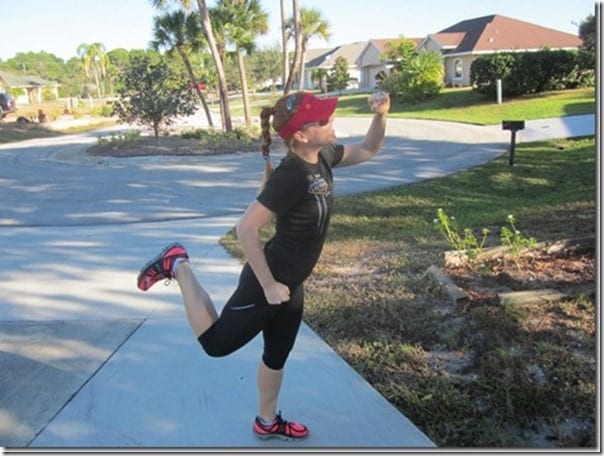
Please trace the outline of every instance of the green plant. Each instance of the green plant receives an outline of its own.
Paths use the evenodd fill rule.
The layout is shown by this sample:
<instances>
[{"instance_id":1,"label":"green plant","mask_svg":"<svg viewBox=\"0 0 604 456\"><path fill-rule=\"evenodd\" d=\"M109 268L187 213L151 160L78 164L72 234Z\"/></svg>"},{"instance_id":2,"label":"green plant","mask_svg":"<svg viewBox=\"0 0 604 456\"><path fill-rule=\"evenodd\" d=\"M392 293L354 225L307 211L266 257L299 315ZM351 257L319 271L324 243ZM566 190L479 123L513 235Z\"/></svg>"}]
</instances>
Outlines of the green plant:
<instances>
[{"instance_id":1,"label":"green plant","mask_svg":"<svg viewBox=\"0 0 604 456\"><path fill-rule=\"evenodd\" d=\"M534 237L527 238L516 228L515 223L516 222L515 218L512 214L508 214L507 220L511 228L504 226L501 229L500 238L502 245L508 246L513 257L517 258L522 250L524 249L533 247L537 242Z\"/></svg>"},{"instance_id":2,"label":"green plant","mask_svg":"<svg viewBox=\"0 0 604 456\"><path fill-rule=\"evenodd\" d=\"M482 237L480 241L478 239L470 228L464 228L461 233L454 217L449 217L441 207L437 211L437 217L434 221L435 228L440 231L453 249L465 252L470 263L474 263L483 248L490 230L486 227L481 230Z\"/></svg>"},{"instance_id":3,"label":"green plant","mask_svg":"<svg viewBox=\"0 0 604 456\"><path fill-rule=\"evenodd\" d=\"M259 135L253 128L248 129L240 128L236 128L230 132L225 132L220 130L206 129L199 129L184 131L180 135L186 139L198 139L201 145L211 150L235 150L243 148L248 148L253 145L254 141Z\"/></svg>"},{"instance_id":4,"label":"green plant","mask_svg":"<svg viewBox=\"0 0 604 456\"><path fill-rule=\"evenodd\" d=\"M114 103L114 111L123 123L136 123L140 125L152 127L156 139L159 135L160 127L170 125L176 117L192 115L196 111L195 96L190 87L190 81L181 74L173 71L164 59L155 64L149 57L137 57L132 59L119 79L118 92L119 99Z\"/></svg>"}]
</instances>

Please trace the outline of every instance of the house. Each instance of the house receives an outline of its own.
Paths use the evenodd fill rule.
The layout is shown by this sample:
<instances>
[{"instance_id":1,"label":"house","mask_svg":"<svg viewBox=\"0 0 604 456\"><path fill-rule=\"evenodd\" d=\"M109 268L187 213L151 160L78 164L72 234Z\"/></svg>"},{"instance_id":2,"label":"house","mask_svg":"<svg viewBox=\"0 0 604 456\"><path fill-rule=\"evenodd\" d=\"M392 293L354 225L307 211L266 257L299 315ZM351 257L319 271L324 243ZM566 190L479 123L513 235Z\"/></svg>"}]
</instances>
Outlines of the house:
<instances>
[{"instance_id":1,"label":"house","mask_svg":"<svg viewBox=\"0 0 604 456\"><path fill-rule=\"evenodd\" d=\"M583 41L577 36L500 15L491 15L463 21L423 38L408 38L415 42L418 51L438 51L442 56L445 69L445 84L449 86L470 86L470 65L478 56L500 52L534 52L545 48L554 49L574 50L579 48ZM400 38L391 39L373 39L369 41L335 48L316 57L313 61L307 60L307 87L311 87L310 76L312 69L318 67L330 69L337 56L336 51L347 49L346 56L348 60L351 76L358 80L358 88L365 90L375 89L376 77L380 72L390 70L390 65L382 56L386 43Z\"/></svg>"},{"instance_id":2,"label":"house","mask_svg":"<svg viewBox=\"0 0 604 456\"><path fill-rule=\"evenodd\" d=\"M0 85L8 89L14 94L15 100L18 104L24 104L41 102L43 99L43 91L48 90L58 98L58 83L53 81L46 80L37 76L25 75L18 75L10 73L4 71L0 71Z\"/></svg>"},{"instance_id":3,"label":"house","mask_svg":"<svg viewBox=\"0 0 604 456\"><path fill-rule=\"evenodd\" d=\"M455 86L470 86L470 68L473 61L480 55L491 54L501 52L533 52L548 48L554 50L574 50L579 48L582 42L578 36L503 16L499 15L490 15L460 22L441 31L427 36L417 47L418 51L427 50L437 51L442 54L445 71L445 84Z\"/></svg>"},{"instance_id":4,"label":"house","mask_svg":"<svg viewBox=\"0 0 604 456\"><path fill-rule=\"evenodd\" d=\"M345 58L348 63L348 70L351 81L348 88L358 88L361 75L361 70L358 66L357 62L367 42L362 42L357 42L340 46L330 49L318 50L310 50L307 52L303 86L306 88L313 88L317 85L312 79L312 75L315 70L320 69L330 71L339 57Z\"/></svg>"}]
</instances>

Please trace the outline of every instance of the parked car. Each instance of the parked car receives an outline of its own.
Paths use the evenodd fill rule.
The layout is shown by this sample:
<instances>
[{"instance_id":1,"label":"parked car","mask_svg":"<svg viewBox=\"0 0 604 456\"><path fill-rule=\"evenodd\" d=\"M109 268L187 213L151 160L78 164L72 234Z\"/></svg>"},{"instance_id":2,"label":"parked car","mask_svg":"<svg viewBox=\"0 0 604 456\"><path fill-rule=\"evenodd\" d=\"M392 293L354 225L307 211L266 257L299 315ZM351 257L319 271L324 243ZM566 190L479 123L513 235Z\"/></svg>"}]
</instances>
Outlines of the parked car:
<instances>
[{"instance_id":1,"label":"parked car","mask_svg":"<svg viewBox=\"0 0 604 456\"><path fill-rule=\"evenodd\" d=\"M0 119L2 119L8 114L16 111L16 107L15 100L7 93L0 93Z\"/></svg>"}]
</instances>

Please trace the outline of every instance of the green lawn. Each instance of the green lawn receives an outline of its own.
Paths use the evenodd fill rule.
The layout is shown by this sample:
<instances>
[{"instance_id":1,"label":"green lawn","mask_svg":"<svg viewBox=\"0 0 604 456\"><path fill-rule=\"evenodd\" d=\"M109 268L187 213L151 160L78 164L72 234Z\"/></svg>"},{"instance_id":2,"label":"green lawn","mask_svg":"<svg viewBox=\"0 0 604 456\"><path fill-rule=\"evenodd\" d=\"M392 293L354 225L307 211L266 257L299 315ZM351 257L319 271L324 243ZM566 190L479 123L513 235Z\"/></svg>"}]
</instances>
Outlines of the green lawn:
<instances>
[{"instance_id":1,"label":"green lawn","mask_svg":"<svg viewBox=\"0 0 604 456\"><path fill-rule=\"evenodd\" d=\"M513 119L526 120L584 114L595 114L595 89L581 89L557 92L551 92L508 100L504 100L502 104L497 104L495 100L488 100L482 95L467 88L462 89L447 89L436 99L422 103L412 104L405 104L394 101L391 111L391 116L398 118L411 118L452 121L484 125L500 123L502 119ZM343 96L339 104L337 115L368 115L369 111L366 106L366 95Z\"/></svg>"},{"instance_id":2,"label":"green lawn","mask_svg":"<svg viewBox=\"0 0 604 456\"><path fill-rule=\"evenodd\" d=\"M468 123L481 125L498 124L504 119L513 119L526 120L595 113L595 89L579 89L546 93L521 97L508 100L504 98L503 104L497 104L496 100L490 100L468 88L446 89L434 100L413 104L405 104L393 100L390 116L396 118L409 118L439 120ZM369 116L370 112L367 103L367 94L341 95L335 116ZM280 95L264 95L253 97L252 116L258 116L261 106L272 105ZM231 104L233 115L242 116L241 103L240 99L233 99Z\"/></svg>"}]
</instances>

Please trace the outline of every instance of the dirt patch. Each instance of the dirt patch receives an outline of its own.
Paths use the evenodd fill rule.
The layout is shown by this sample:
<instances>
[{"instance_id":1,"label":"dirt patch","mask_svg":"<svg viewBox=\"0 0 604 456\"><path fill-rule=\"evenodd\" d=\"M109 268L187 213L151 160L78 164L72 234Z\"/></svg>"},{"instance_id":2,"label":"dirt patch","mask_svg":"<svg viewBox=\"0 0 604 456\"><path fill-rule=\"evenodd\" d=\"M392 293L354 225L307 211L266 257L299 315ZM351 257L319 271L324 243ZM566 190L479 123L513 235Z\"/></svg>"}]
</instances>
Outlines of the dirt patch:
<instances>
[{"instance_id":1,"label":"dirt patch","mask_svg":"<svg viewBox=\"0 0 604 456\"><path fill-rule=\"evenodd\" d=\"M498 294L504 292L547 289L556 290L569 297L574 297L585 294L595 299L596 272L595 267L595 238L590 238L575 241L559 242L556 248L545 245L528 250L520 255L503 254L481 262L476 267L467 264L445 265L444 271L465 293L473 303L498 303Z\"/></svg>"}]
</instances>

